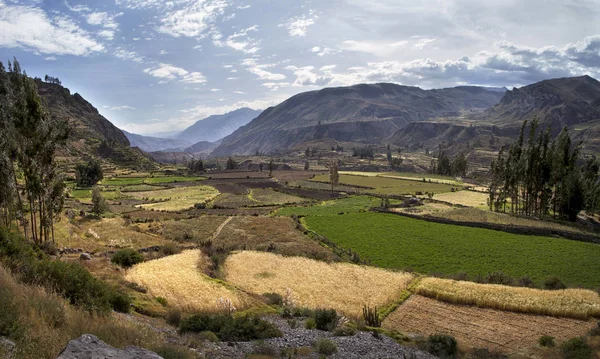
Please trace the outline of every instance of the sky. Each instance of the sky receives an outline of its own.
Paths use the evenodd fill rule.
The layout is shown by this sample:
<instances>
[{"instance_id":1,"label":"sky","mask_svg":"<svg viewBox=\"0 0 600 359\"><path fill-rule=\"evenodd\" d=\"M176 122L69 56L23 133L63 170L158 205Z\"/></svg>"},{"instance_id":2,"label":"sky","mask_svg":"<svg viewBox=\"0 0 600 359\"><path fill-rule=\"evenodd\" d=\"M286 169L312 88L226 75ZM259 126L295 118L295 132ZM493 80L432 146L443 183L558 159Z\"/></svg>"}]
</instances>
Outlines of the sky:
<instances>
[{"instance_id":1,"label":"sky","mask_svg":"<svg viewBox=\"0 0 600 359\"><path fill-rule=\"evenodd\" d=\"M50 0L0 0L0 61L5 62L16 57L30 76L57 76L72 93L78 92L119 128L142 134L164 134L182 130L208 115L225 113L241 107L263 109L277 104L297 93L328 87L381 82L432 88L472 85L517 87L550 78L587 75L600 79L600 0L370 0L167 0Z\"/></svg>"}]
</instances>

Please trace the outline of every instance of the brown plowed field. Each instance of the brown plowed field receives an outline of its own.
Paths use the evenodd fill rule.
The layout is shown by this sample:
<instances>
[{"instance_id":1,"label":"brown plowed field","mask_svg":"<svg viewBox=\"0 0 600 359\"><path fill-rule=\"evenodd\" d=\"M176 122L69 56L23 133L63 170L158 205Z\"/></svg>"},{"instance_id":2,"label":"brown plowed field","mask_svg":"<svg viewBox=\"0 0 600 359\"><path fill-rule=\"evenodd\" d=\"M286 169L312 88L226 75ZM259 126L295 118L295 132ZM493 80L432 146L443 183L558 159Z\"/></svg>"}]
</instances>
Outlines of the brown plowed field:
<instances>
[{"instance_id":1,"label":"brown plowed field","mask_svg":"<svg viewBox=\"0 0 600 359\"><path fill-rule=\"evenodd\" d=\"M596 326L596 321L588 321L523 314L466 306L452 305L417 295L414 295L383 321L383 327L389 330L398 330L404 334L415 333L427 336L431 334L448 334L454 336L461 345L473 348L486 348L507 353L513 353L524 349L538 346L538 341L541 336L548 335L555 337L559 344L564 340L583 335Z\"/></svg>"}]
</instances>

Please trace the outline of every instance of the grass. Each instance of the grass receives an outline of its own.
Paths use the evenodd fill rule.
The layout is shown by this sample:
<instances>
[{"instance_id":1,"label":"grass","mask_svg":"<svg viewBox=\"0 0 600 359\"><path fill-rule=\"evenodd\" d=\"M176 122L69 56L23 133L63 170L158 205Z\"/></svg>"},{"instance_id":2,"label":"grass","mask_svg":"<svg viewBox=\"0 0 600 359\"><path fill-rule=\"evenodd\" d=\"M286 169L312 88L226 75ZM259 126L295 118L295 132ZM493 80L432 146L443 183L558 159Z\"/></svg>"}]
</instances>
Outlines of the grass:
<instances>
[{"instance_id":1,"label":"grass","mask_svg":"<svg viewBox=\"0 0 600 359\"><path fill-rule=\"evenodd\" d=\"M150 209L170 211L175 211L188 209L199 203L203 203L209 201L217 196L219 193L215 188L208 186L190 186L156 191L134 192L127 193L130 196L136 198L142 199L146 198L153 201L162 201L155 203L151 203L139 205L139 207Z\"/></svg>"},{"instance_id":2,"label":"grass","mask_svg":"<svg viewBox=\"0 0 600 359\"><path fill-rule=\"evenodd\" d=\"M245 217L237 216L232 218L228 224L223 227L219 235L211 241L214 248L221 248L227 251L247 249L248 250L268 251L290 256L303 256L315 259L326 260L333 260L334 258L332 251L320 245L297 230L294 223L291 218L277 217Z\"/></svg>"},{"instance_id":3,"label":"grass","mask_svg":"<svg viewBox=\"0 0 600 359\"><path fill-rule=\"evenodd\" d=\"M115 177L111 178L102 180L101 184L107 186L120 186L139 185L143 184L143 183L146 178L142 177Z\"/></svg>"},{"instance_id":4,"label":"grass","mask_svg":"<svg viewBox=\"0 0 600 359\"><path fill-rule=\"evenodd\" d=\"M140 184L142 185L133 185L121 187L120 190L122 192L135 192L150 191L154 191L159 190L166 189L169 187L152 185Z\"/></svg>"},{"instance_id":5,"label":"grass","mask_svg":"<svg viewBox=\"0 0 600 359\"><path fill-rule=\"evenodd\" d=\"M436 194L432 199L448 202L453 204L457 204L465 206L474 207L484 209L488 208L487 203L488 198L489 200L489 194L479 192L469 191L460 191L458 192L451 192Z\"/></svg>"},{"instance_id":6,"label":"grass","mask_svg":"<svg viewBox=\"0 0 600 359\"><path fill-rule=\"evenodd\" d=\"M214 199L213 204L215 207L224 208L235 208L255 206L261 204L249 198L247 194L222 193L218 197Z\"/></svg>"},{"instance_id":7,"label":"grass","mask_svg":"<svg viewBox=\"0 0 600 359\"><path fill-rule=\"evenodd\" d=\"M340 171L340 174L371 177L376 177L378 176L382 177L403 179L414 180L420 180L424 179L427 181L431 180L433 182L449 184L454 185L461 185L462 183L455 178L450 176L445 176L441 175L424 173L404 172L384 172L382 173L374 172L346 171Z\"/></svg>"},{"instance_id":8,"label":"grass","mask_svg":"<svg viewBox=\"0 0 600 359\"><path fill-rule=\"evenodd\" d=\"M410 274L345 263L327 263L300 257L284 257L276 254L245 251L230 255L225 263L224 270L226 280L231 283L244 289L257 294L270 293L278 293L285 297L290 290L292 299L297 306L306 306L312 308L332 308L349 315L361 317L363 305L378 306L383 306L395 300L412 279Z\"/></svg>"},{"instance_id":9,"label":"grass","mask_svg":"<svg viewBox=\"0 0 600 359\"><path fill-rule=\"evenodd\" d=\"M170 304L187 311L210 311L215 312L220 310L219 300L229 299L238 310L248 308L256 304L254 300L242 292L230 286L225 286L201 272L208 263L206 259L202 258L200 250L188 250L180 254L142 263L129 270L125 276L126 280L137 283L147 288L153 296L166 298Z\"/></svg>"},{"instance_id":10,"label":"grass","mask_svg":"<svg viewBox=\"0 0 600 359\"><path fill-rule=\"evenodd\" d=\"M432 298L453 304L472 305L487 308L524 313L583 319L600 316L600 297L597 292L583 289L549 290L515 287L492 284L482 284L470 282L436 278L424 278L416 288L417 293Z\"/></svg>"},{"instance_id":11,"label":"grass","mask_svg":"<svg viewBox=\"0 0 600 359\"><path fill-rule=\"evenodd\" d=\"M302 216L325 216L336 215L339 213L355 213L365 211L372 207L377 207L381 205L381 199L376 197L366 196L354 196L342 199L327 201L321 203L313 206L303 207L288 207L280 209L277 214L281 216L289 216L293 215Z\"/></svg>"},{"instance_id":12,"label":"grass","mask_svg":"<svg viewBox=\"0 0 600 359\"><path fill-rule=\"evenodd\" d=\"M374 189L363 189L362 192L366 193L389 194L403 195L404 194L414 194L417 192L432 192L437 193L450 192L453 185L426 182L410 180L390 178L378 176L368 176L346 175L341 174L339 180L339 184L356 186L369 187ZM329 175L315 176L314 181L329 182Z\"/></svg>"},{"instance_id":13,"label":"grass","mask_svg":"<svg viewBox=\"0 0 600 359\"><path fill-rule=\"evenodd\" d=\"M142 229L150 233L157 234L165 238L179 242L190 242L201 243L210 239L214 234L217 229L226 219L226 217L218 216L202 216L196 218L174 221L168 221L139 225Z\"/></svg>"},{"instance_id":14,"label":"grass","mask_svg":"<svg viewBox=\"0 0 600 359\"><path fill-rule=\"evenodd\" d=\"M404 269L409 267L420 273L436 273L448 275L464 272L473 277L499 271L516 278L527 275L539 284L548 277L557 276L570 286L582 286L593 289L600 287L600 246L594 244L549 237L519 235L484 229L434 223L391 214L369 213L354 213L341 216L310 216L303 219L309 228L325 236L342 247L352 249L363 258L370 259L374 265L386 268Z\"/></svg>"}]
</instances>

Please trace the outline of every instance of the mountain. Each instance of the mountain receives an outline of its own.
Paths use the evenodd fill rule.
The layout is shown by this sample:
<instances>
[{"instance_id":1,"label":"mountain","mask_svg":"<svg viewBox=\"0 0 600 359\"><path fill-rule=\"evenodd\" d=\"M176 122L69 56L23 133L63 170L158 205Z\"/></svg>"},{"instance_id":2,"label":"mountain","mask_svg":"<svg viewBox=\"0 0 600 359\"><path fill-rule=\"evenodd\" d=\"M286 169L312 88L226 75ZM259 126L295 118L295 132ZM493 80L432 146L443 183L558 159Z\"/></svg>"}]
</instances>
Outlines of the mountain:
<instances>
[{"instance_id":1,"label":"mountain","mask_svg":"<svg viewBox=\"0 0 600 359\"><path fill-rule=\"evenodd\" d=\"M114 163L132 168L146 169L155 167L153 160L145 153L139 149L130 147L130 143L125 134L100 114L97 109L77 93L71 95L70 90L57 84L47 83L40 80L36 80L38 92L46 108L52 116L67 120L72 131L70 140L66 148L61 150L61 157L76 162L87 156L100 156Z\"/></svg>"},{"instance_id":2,"label":"mountain","mask_svg":"<svg viewBox=\"0 0 600 359\"><path fill-rule=\"evenodd\" d=\"M205 141L201 141L189 147L187 147L184 151L184 152L193 153L203 153L208 152L213 149L218 145L218 143Z\"/></svg>"},{"instance_id":3,"label":"mountain","mask_svg":"<svg viewBox=\"0 0 600 359\"><path fill-rule=\"evenodd\" d=\"M145 136L137 134L130 133L124 130L122 131L128 139L131 147L138 147L143 150L148 152L159 151L169 149L183 149L191 145L191 143L186 141L174 139L162 138L149 136Z\"/></svg>"},{"instance_id":4,"label":"mountain","mask_svg":"<svg viewBox=\"0 0 600 359\"><path fill-rule=\"evenodd\" d=\"M438 117L449 117L458 116L467 111L486 109L498 102L503 96L503 92L479 87L464 86L445 89L424 90L420 88L386 83L364 84L347 87L330 88L298 94L278 105L267 109L251 122L224 138L220 146L211 153L216 156L252 154L256 152L269 153L308 141L329 139L352 142L379 143L386 137L410 123Z\"/></svg>"},{"instance_id":5,"label":"mountain","mask_svg":"<svg viewBox=\"0 0 600 359\"><path fill-rule=\"evenodd\" d=\"M243 108L221 115L213 115L197 122L180 133L174 138L185 141L191 144L204 141L214 142L230 134L242 126L245 125L258 116L262 112L259 110L253 110L249 108Z\"/></svg>"},{"instance_id":6,"label":"mountain","mask_svg":"<svg viewBox=\"0 0 600 359\"><path fill-rule=\"evenodd\" d=\"M587 75L578 77L552 79L546 80L506 92L504 96L500 102L483 113L481 119L485 121L504 126L509 125L519 125L525 120L530 120L538 116L542 123L551 125L555 131L559 131L562 127L575 125L600 118L600 82Z\"/></svg>"},{"instance_id":7,"label":"mountain","mask_svg":"<svg viewBox=\"0 0 600 359\"><path fill-rule=\"evenodd\" d=\"M518 135L523 121L539 117L543 126L550 125L555 135L566 125L574 135L574 139L585 141L583 149L588 153L598 152L600 145L600 82L588 76L551 79L507 91L499 102L484 112L469 114L454 121L449 119L420 122L414 122L397 131L383 142L413 149L433 149L441 145L453 152L460 150L496 151L502 146L513 141Z\"/></svg>"}]
</instances>

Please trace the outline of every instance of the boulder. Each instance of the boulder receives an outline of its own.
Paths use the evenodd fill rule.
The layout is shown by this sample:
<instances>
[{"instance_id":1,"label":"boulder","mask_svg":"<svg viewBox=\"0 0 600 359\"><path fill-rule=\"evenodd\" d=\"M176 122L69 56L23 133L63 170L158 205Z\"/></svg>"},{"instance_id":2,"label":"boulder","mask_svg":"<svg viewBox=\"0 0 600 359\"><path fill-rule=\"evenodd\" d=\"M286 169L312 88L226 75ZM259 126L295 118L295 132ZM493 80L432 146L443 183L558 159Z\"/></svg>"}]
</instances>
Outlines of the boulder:
<instances>
[{"instance_id":1,"label":"boulder","mask_svg":"<svg viewBox=\"0 0 600 359\"><path fill-rule=\"evenodd\" d=\"M91 255L88 253L82 253L80 256L80 260L88 261L91 260Z\"/></svg>"},{"instance_id":2,"label":"boulder","mask_svg":"<svg viewBox=\"0 0 600 359\"><path fill-rule=\"evenodd\" d=\"M0 357L9 359L13 358L14 352L16 345L15 343L3 337L0 337Z\"/></svg>"},{"instance_id":3,"label":"boulder","mask_svg":"<svg viewBox=\"0 0 600 359\"><path fill-rule=\"evenodd\" d=\"M146 350L131 346L129 346L123 349L116 349L105 343L95 336L89 334L85 334L80 337L71 341L59 355L56 359L104 359L108 358L113 359L164 359L155 353Z\"/></svg>"}]
</instances>

